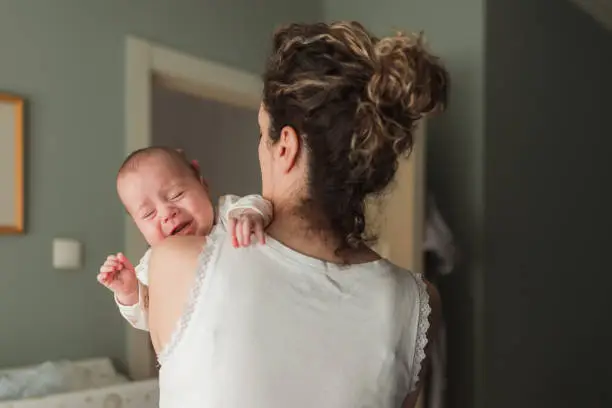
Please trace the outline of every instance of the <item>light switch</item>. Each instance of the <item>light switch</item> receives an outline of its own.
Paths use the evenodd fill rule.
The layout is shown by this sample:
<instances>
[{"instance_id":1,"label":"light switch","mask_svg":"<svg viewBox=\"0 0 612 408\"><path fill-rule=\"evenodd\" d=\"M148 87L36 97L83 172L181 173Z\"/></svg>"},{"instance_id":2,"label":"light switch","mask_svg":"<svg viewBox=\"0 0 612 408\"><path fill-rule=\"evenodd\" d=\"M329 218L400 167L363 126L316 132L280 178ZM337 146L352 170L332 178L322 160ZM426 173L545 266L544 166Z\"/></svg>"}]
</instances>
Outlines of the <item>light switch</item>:
<instances>
[{"instance_id":1,"label":"light switch","mask_svg":"<svg viewBox=\"0 0 612 408\"><path fill-rule=\"evenodd\" d=\"M82 246L80 242L74 239L62 238L57 238L53 240L53 267L56 269L80 269L82 265Z\"/></svg>"}]
</instances>

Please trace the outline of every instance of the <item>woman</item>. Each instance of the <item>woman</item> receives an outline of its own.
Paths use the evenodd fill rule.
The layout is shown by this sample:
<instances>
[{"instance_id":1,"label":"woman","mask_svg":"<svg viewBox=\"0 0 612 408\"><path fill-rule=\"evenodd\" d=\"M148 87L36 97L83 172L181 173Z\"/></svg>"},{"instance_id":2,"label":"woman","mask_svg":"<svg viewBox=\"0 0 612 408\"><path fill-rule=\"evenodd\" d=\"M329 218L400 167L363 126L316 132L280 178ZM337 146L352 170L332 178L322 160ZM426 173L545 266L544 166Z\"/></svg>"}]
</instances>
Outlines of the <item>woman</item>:
<instances>
[{"instance_id":1,"label":"woman","mask_svg":"<svg viewBox=\"0 0 612 408\"><path fill-rule=\"evenodd\" d=\"M275 218L269 228L266 245L246 247L238 255L231 247L231 239L221 225L208 238L176 237L154 247L150 267L150 320L151 334L160 362L161 407L235 407L296 408L414 407L428 337L434 328L439 307L438 294L415 275L379 258L367 245L364 199L385 190L395 174L398 158L412 149L414 124L426 114L441 110L446 100L447 72L421 46L420 39L400 35L377 40L356 23L341 22L332 24L292 24L275 32L273 51L265 70L263 98L258 120L260 129L259 155L264 196L274 204Z\"/></svg>"}]
</instances>

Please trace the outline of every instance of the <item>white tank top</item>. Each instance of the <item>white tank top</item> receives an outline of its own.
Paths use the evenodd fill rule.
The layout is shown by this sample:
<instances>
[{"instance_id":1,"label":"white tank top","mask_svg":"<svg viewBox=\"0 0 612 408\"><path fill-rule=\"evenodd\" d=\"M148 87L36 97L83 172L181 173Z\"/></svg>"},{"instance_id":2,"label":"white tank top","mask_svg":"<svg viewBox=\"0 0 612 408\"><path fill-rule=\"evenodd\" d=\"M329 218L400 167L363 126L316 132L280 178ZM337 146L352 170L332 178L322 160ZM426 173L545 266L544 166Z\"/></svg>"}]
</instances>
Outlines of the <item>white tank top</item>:
<instances>
[{"instance_id":1,"label":"white tank top","mask_svg":"<svg viewBox=\"0 0 612 408\"><path fill-rule=\"evenodd\" d=\"M236 250L223 226L219 225L211 234L201 255L195 283L188 305L169 343L160 355L160 408L375 408L400 407L405 396L415 388L424 354L430 309L426 287L419 276L382 260L353 266L340 266L311 258L292 250L269 237L266 244Z\"/></svg>"}]
</instances>

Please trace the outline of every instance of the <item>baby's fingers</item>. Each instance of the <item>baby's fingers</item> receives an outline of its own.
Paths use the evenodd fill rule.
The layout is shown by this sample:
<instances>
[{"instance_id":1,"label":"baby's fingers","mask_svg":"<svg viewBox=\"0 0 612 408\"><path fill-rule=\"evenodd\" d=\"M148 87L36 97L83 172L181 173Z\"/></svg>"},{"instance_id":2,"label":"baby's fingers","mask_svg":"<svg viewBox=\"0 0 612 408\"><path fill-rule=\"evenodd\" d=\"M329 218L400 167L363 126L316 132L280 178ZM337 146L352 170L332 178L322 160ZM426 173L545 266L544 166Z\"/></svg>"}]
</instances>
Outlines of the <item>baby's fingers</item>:
<instances>
[{"instance_id":1,"label":"baby's fingers","mask_svg":"<svg viewBox=\"0 0 612 408\"><path fill-rule=\"evenodd\" d=\"M134 270L135 269L133 265L132 264L123 253L119 253L117 257L118 261L119 262L120 262L122 269L125 268L130 270Z\"/></svg>"},{"instance_id":2,"label":"baby's fingers","mask_svg":"<svg viewBox=\"0 0 612 408\"><path fill-rule=\"evenodd\" d=\"M255 223L254 226L254 233L257 239L260 244L265 244L265 237L264 228L262 223Z\"/></svg>"},{"instance_id":3,"label":"baby's fingers","mask_svg":"<svg viewBox=\"0 0 612 408\"><path fill-rule=\"evenodd\" d=\"M105 264L103 265L102 265L99 271L102 274L104 274L116 271L116 268L110 265Z\"/></svg>"},{"instance_id":4,"label":"baby's fingers","mask_svg":"<svg viewBox=\"0 0 612 408\"><path fill-rule=\"evenodd\" d=\"M107 287L109 287L110 283L114 280L114 276L112 272L100 272L97 276L97 278L98 282Z\"/></svg>"},{"instance_id":5,"label":"baby's fingers","mask_svg":"<svg viewBox=\"0 0 612 408\"><path fill-rule=\"evenodd\" d=\"M240 221L240 232L241 236L239 237L241 245L246 247L250 245L251 241L250 237L252 232L253 226L251 219L248 217L242 217Z\"/></svg>"},{"instance_id":6,"label":"baby's fingers","mask_svg":"<svg viewBox=\"0 0 612 408\"><path fill-rule=\"evenodd\" d=\"M104 267L112 268L117 271L123 269L123 265L121 261L116 258L118 257L113 256L109 256L104 263L103 266Z\"/></svg>"},{"instance_id":7,"label":"baby's fingers","mask_svg":"<svg viewBox=\"0 0 612 408\"><path fill-rule=\"evenodd\" d=\"M237 237L237 220L234 218L230 218L228 228L231 234L232 240L232 244L236 249L239 245Z\"/></svg>"}]
</instances>

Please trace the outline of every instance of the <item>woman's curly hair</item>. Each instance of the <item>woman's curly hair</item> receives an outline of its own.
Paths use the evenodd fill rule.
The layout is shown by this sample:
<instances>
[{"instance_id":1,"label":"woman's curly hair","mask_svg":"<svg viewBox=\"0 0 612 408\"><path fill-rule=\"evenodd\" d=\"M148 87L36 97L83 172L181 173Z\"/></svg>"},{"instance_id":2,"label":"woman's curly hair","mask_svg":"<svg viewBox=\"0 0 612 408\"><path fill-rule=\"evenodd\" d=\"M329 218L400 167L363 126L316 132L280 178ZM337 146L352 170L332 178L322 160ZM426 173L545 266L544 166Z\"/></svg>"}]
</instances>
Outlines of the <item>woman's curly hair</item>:
<instances>
[{"instance_id":1,"label":"woman's curly hair","mask_svg":"<svg viewBox=\"0 0 612 408\"><path fill-rule=\"evenodd\" d=\"M336 22L329 24L291 24L276 31L273 38L273 50L268 60L264 76L263 104L270 116L271 124L270 137L273 143L277 141L284 126L292 126L302 139L308 151L308 196L303 206L313 227L332 231L339 241L338 251L357 247L373 237L366 237L365 197L383 192L395 175L399 157L409 154L413 145L413 133L416 123L425 115L443 110L446 104L449 81L448 74L437 58L425 50L421 36L398 35L377 39L358 22Z\"/></svg>"}]
</instances>

